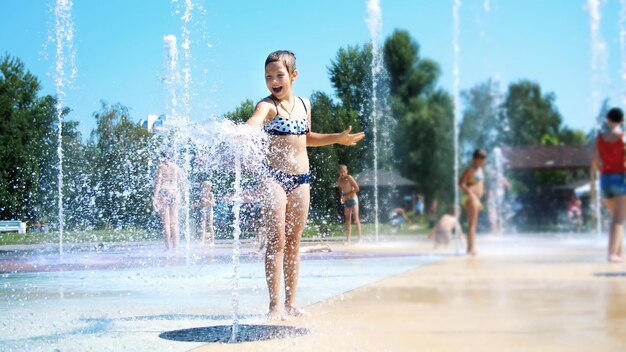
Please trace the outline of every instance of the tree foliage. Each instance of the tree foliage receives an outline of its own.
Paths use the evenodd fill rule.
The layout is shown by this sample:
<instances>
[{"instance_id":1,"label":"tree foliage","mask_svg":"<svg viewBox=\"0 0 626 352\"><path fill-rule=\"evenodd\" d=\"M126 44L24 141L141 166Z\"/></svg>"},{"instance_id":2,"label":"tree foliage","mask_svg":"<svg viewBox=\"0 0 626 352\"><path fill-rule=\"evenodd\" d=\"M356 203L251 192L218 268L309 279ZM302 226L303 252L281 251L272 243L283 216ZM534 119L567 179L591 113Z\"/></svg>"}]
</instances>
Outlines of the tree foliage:
<instances>
[{"instance_id":1,"label":"tree foliage","mask_svg":"<svg viewBox=\"0 0 626 352\"><path fill-rule=\"evenodd\" d=\"M147 223L151 209L151 202L152 178L155 161L150 142L152 134L137 124L132 122L127 108L120 104L109 105L103 102L100 111L94 114L97 126L92 132L91 139L95 154L93 161L93 178L91 183L92 195L95 205L96 224L101 227L125 228Z\"/></svg>"},{"instance_id":2,"label":"tree foliage","mask_svg":"<svg viewBox=\"0 0 626 352\"><path fill-rule=\"evenodd\" d=\"M245 123L249 117L251 117L254 112L255 107L255 103L249 99L244 100L246 101L241 102L239 106L235 108L235 110L231 112L228 112L223 116L227 119L232 121L236 123Z\"/></svg>"},{"instance_id":3,"label":"tree foliage","mask_svg":"<svg viewBox=\"0 0 626 352\"><path fill-rule=\"evenodd\" d=\"M358 148L334 145L308 149L311 173L313 177L311 191L311 213L316 218L331 220L335 218L338 213L338 198L336 184L338 176L337 170L340 164L345 164L352 173L360 173L362 164L359 156L360 152ZM314 92L311 97L312 127L315 132L324 133L337 133L342 131L345 127L350 125L355 126L353 132L359 132L358 115L353 111L333 102L330 96L321 92Z\"/></svg>"},{"instance_id":4,"label":"tree foliage","mask_svg":"<svg viewBox=\"0 0 626 352\"><path fill-rule=\"evenodd\" d=\"M498 128L500 104L502 99L498 83L490 79L461 93L465 108L462 120L459 127L459 134L460 152L463 160L467 160L471 158L472 151L479 148L491 152L498 142Z\"/></svg>"},{"instance_id":5,"label":"tree foliage","mask_svg":"<svg viewBox=\"0 0 626 352\"><path fill-rule=\"evenodd\" d=\"M558 136L562 125L562 119L555 103L556 96L552 93L543 94L539 83L523 80L518 82L510 84L499 116L498 132L501 145L513 146L539 145L543 136L547 135Z\"/></svg>"},{"instance_id":6,"label":"tree foliage","mask_svg":"<svg viewBox=\"0 0 626 352\"><path fill-rule=\"evenodd\" d=\"M428 201L437 198L445 203L451 201L454 184L452 179L453 159L452 125L453 121L453 104L449 94L437 87L440 71L438 65L431 60L420 57L418 44L407 31L397 30L384 42L384 56L390 83L392 114L397 122L394 135L396 167L402 175L418 183L419 191L425 195Z\"/></svg>"},{"instance_id":7,"label":"tree foliage","mask_svg":"<svg viewBox=\"0 0 626 352\"><path fill-rule=\"evenodd\" d=\"M0 59L0 115L2 119L0 126L0 219L9 219L30 220L45 215L47 193L54 191L51 183L55 175L54 167L55 163L53 150L56 146L56 100L50 96L38 97L41 87L38 79L25 69L24 64L18 59L6 55Z\"/></svg>"}]
</instances>

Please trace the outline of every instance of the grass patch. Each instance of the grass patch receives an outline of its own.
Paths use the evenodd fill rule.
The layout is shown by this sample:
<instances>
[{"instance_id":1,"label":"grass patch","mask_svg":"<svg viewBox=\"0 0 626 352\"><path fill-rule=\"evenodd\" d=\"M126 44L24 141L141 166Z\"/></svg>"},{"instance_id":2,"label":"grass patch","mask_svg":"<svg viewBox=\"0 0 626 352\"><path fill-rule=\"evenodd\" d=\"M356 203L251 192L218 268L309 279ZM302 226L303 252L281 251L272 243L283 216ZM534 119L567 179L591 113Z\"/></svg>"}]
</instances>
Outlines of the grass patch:
<instances>
[{"instance_id":1,"label":"grass patch","mask_svg":"<svg viewBox=\"0 0 626 352\"><path fill-rule=\"evenodd\" d=\"M63 243L100 243L133 241L157 240L161 239L161 234L154 232L150 232L140 229L135 229L131 230L118 230L120 231L109 230L67 231L63 233ZM29 233L25 234L9 233L0 233L0 245L19 245L42 244L54 244L59 242L59 236L58 232L50 232L46 233Z\"/></svg>"},{"instance_id":2,"label":"grass patch","mask_svg":"<svg viewBox=\"0 0 626 352\"><path fill-rule=\"evenodd\" d=\"M343 224L310 224L305 229L303 235L304 238L326 237L345 237L345 228ZM379 226L379 235L427 235L429 231L426 226L419 225L413 228L408 228L408 226L403 226L401 229L393 228L388 224L381 223ZM369 223L362 223L362 228L363 236L375 236L375 224ZM352 231L352 236L358 236L356 226L353 224Z\"/></svg>"},{"instance_id":3,"label":"grass patch","mask_svg":"<svg viewBox=\"0 0 626 352\"><path fill-rule=\"evenodd\" d=\"M63 237L63 243L101 243L124 242L136 242L162 240L163 236L160 231L150 231L142 229L132 229L128 230L96 230L74 231L65 231ZM0 245L22 245L45 244L57 244L59 240L58 232L49 232L47 233L29 233L25 234L9 233L0 233ZM343 224L321 224L309 224L304 231L302 238L341 238L345 236L345 229ZM428 233L427 227L422 226L411 229L404 225L401 229L393 229L390 225L380 223L379 228L379 236L396 235L423 235ZM367 223L362 224L363 235L370 237L375 235L375 225ZM216 231L216 238L222 240L233 239L231 231ZM250 239L255 237L256 233L248 231L242 231L240 239ZM353 236L357 236L356 226L353 226ZM201 236L198 231L194 237Z\"/></svg>"}]
</instances>

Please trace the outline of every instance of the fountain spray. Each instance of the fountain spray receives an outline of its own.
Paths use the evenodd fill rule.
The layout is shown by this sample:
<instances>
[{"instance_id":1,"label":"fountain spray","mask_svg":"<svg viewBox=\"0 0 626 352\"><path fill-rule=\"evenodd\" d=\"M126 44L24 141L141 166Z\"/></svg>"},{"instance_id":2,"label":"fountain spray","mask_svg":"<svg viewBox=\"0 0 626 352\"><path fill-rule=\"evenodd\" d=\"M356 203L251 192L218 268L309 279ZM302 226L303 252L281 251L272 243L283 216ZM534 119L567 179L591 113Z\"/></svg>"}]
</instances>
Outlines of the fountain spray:
<instances>
[{"instance_id":1,"label":"fountain spray","mask_svg":"<svg viewBox=\"0 0 626 352\"><path fill-rule=\"evenodd\" d=\"M454 116L453 131L454 153L453 179L454 199L454 204L453 206L455 218L460 219L459 196L459 188L457 184L459 177L459 121L461 116L460 81L460 70L459 66L460 58L460 46L459 42L460 34L460 18L459 13L461 6L461 0L454 0L452 11L453 23L453 37L452 44L454 57L453 66L453 82ZM459 234L455 232L455 249L457 256L460 252L459 243Z\"/></svg>"},{"instance_id":2,"label":"fountain spray","mask_svg":"<svg viewBox=\"0 0 626 352\"><path fill-rule=\"evenodd\" d=\"M192 16L193 4L191 0L185 0L185 10L181 19L183 23L181 31L182 33L182 42L181 46L183 53L183 61L182 76L183 80L182 89L182 117L185 128L188 129L191 113L190 91L191 79L191 73L190 64L191 60L190 43L190 31L188 26ZM184 209L184 233L186 240L186 247L187 253L189 253L191 228L190 230L190 181L189 177L191 174L191 156L187 145L183 154L183 168L186 180L186 184L184 196L187 205Z\"/></svg>"},{"instance_id":3,"label":"fountain spray","mask_svg":"<svg viewBox=\"0 0 626 352\"><path fill-rule=\"evenodd\" d=\"M379 221L378 217L379 209L378 178L378 121L380 117L377 95L378 80L383 67L382 55L378 43L380 41L382 26L382 18L379 0L367 0L367 18L366 20L370 34L372 59L372 63L371 67L372 73L372 114L371 118L373 133L373 149L374 159L373 163L374 175L374 202L375 214L374 218L375 222L375 239L377 243L379 239Z\"/></svg>"},{"instance_id":4,"label":"fountain spray","mask_svg":"<svg viewBox=\"0 0 626 352\"><path fill-rule=\"evenodd\" d=\"M65 89L76 75L76 70L74 60L75 56L73 46L74 28L71 13L72 6L73 4L71 0L57 0L54 12L55 16L55 30L56 52L55 77L55 83L57 99L55 107L58 123L58 142L57 146L58 166L58 217L59 239L59 254L63 256L63 235L64 223L63 192L63 159L62 136L63 114L64 97L66 93ZM66 65L70 68L69 78L66 72Z\"/></svg>"},{"instance_id":5,"label":"fountain spray","mask_svg":"<svg viewBox=\"0 0 626 352\"><path fill-rule=\"evenodd\" d=\"M587 3L588 6L590 30L592 48L592 58L591 62L592 74L592 114L596 114L599 110L600 93L599 88L602 77L606 77L607 63L607 46L600 33L601 11L600 7L603 3L599 0L588 0ZM601 205L595 180L599 179L599 174L596 170L594 177L591 180L593 184L591 185L595 198L594 210L596 219L596 227L597 237L601 237Z\"/></svg>"}]
</instances>

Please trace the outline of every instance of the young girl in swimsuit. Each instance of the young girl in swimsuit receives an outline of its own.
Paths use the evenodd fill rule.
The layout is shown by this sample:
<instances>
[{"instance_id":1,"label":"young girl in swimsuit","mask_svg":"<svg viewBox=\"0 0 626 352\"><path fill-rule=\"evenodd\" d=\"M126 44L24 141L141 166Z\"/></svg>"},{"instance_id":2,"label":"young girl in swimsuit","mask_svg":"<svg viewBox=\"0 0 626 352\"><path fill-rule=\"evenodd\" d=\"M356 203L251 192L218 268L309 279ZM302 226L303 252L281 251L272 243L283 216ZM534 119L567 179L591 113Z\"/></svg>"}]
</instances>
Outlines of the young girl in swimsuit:
<instances>
[{"instance_id":1,"label":"young girl in swimsuit","mask_svg":"<svg viewBox=\"0 0 626 352\"><path fill-rule=\"evenodd\" d=\"M625 152L624 133L621 127L624 118L622 110L618 108L612 108L607 115L607 123L609 131L598 136L595 145L593 166L601 171L601 190L604 202L611 214L611 221L608 250L608 262L615 263L623 262L623 243L624 223L626 220L626 201Z\"/></svg>"},{"instance_id":2,"label":"young girl in swimsuit","mask_svg":"<svg viewBox=\"0 0 626 352\"><path fill-rule=\"evenodd\" d=\"M475 240L478 216L483 207L481 201L484 191L484 180L483 167L486 157L486 152L481 149L476 149L473 154L472 163L463 173L460 178L458 184L465 194L465 199L464 206L467 213L468 220L467 243L467 253L472 256L476 255L475 246Z\"/></svg>"},{"instance_id":3,"label":"young girl in swimsuit","mask_svg":"<svg viewBox=\"0 0 626 352\"><path fill-rule=\"evenodd\" d=\"M281 275L284 268L285 294L284 310L287 315L299 316L304 313L296 304L296 296L299 272L299 241L307 221L310 199L310 178L309 165L306 147L336 144L352 146L365 137L363 133L350 134L351 126L341 133L329 134L320 134L311 131L311 106L307 99L296 96L293 91L293 84L299 73L296 67L296 57L291 51L277 51L270 54L265 61L265 83L271 94L257 104L254 113L245 124L262 129L269 135L268 155L266 160L267 190L269 197L262 197L268 238L265 260L265 268L270 300L268 318L272 320L284 320L282 310L279 306Z\"/></svg>"},{"instance_id":4,"label":"young girl in swimsuit","mask_svg":"<svg viewBox=\"0 0 626 352\"><path fill-rule=\"evenodd\" d=\"M155 185L153 197L153 207L159 214L162 221L164 237L166 249L175 249L179 241L179 226L178 213L180 208L181 198L185 185L183 174L181 168L171 160L170 154L164 152L162 155L163 160L157 168Z\"/></svg>"}]
</instances>

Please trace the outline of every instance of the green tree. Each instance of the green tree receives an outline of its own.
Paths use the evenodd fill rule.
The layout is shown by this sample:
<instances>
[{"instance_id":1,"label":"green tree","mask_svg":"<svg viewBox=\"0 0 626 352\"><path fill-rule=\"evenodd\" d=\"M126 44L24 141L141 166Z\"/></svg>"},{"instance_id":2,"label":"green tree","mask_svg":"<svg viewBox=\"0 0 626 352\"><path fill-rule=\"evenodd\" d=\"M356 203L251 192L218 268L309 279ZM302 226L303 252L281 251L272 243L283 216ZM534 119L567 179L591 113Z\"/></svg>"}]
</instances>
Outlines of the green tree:
<instances>
[{"instance_id":1,"label":"green tree","mask_svg":"<svg viewBox=\"0 0 626 352\"><path fill-rule=\"evenodd\" d=\"M567 127L563 127L559 133L558 139L560 144L569 145L582 145L587 143L587 137L585 132L579 130L571 129Z\"/></svg>"},{"instance_id":2,"label":"green tree","mask_svg":"<svg viewBox=\"0 0 626 352\"><path fill-rule=\"evenodd\" d=\"M426 196L427 201L437 198L445 203L450 203L454 185L452 178L453 168L453 141L452 137L453 107L452 100L448 93L437 87L437 81L440 75L440 69L434 61L420 57L418 44L407 31L397 30L384 42L384 57L390 84L392 114L398 123L395 129L395 146L396 166L402 175L417 182L421 192Z\"/></svg>"},{"instance_id":3,"label":"green tree","mask_svg":"<svg viewBox=\"0 0 626 352\"><path fill-rule=\"evenodd\" d=\"M335 58L328 69L329 76L338 98L342 101L344 107L358 113L363 124L367 120L364 117L371 115L372 81L372 59L371 46L367 45L361 46L357 45L344 48L340 48Z\"/></svg>"},{"instance_id":4,"label":"green tree","mask_svg":"<svg viewBox=\"0 0 626 352\"><path fill-rule=\"evenodd\" d=\"M373 137L372 114L373 109L372 100L372 58L371 45L357 45L339 49L337 55L328 68L330 79L337 96L341 100L342 115L346 117L344 123L334 128L343 130L349 126L353 126L353 131L364 131L366 136L364 141L360 142L355 148L343 149L338 152L341 154L340 161L348 166L351 173L358 173L372 167L374 138ZM313 124L317 123L314 119Z\"/></svg>"},{"instance_id":5,"label":"green tree","mask_svg":"<svg viewBox=\"0 0 626 352\"><path fill-rule=\"evenodd\" d=\"M19 59L6 55L0 59L0 115L2 119L0 126L0 218L26 220L45 216L50 205L45 204L47 195L54 191L51 182L55 164L52 151L56 146L55 132L56 128L56 100L50 96L38 97L41 87L38 79L27 70ZM64 109L63 114L68 112Z\"/></svg>"},{"instance_id":6,"label":"green tree","mask_svg":"<svg viewBox=\"0 0 626 352\"><path fill-rule=\"evenodd\" d=\"M378 125L379 164L388 169L397 169L404 176L418 182L420 189L429 200L436 197L450 202L452 191L453 150L452 137L453 105L449 95L436 86L441 72L436 62L419 56L419 44L405 31L397 30L384 42L383 53L385 68L381 77L377 77L379 82L377 94L379 105L386 106ZM357 172L372 165L373 139L372 122L370 117L372 112L372 61L371 46L365 45L341 48L329 68L329 75L337 96L341 101L344 108L356 113L357 118L366 134L366 139L361 147L360 154L363 161L362 168L353 171Z\"/></svg>"},{"instance_id":7,"label":"green tree","mask_svg":"<svg viewBox=\"0 0 626 352\"><path fill-rule=\"evenodd\" d=\"M308 149L310 168L312 176L311 187L311 218L318 220L333 219L333 215L336 215L338 210L337 203L337 193L336 188L337 170L339 163L338 152L339 146L325 146L327 147L311 148ZM334 132L338 123L336 116L336 108L329 96L320 92L314 92L311 97L312 120L315 125L315 131L322 133L329 133Z\"/></svg>"},{"instance_id":8,"label":"green tree","mask_svg":"<svg viewBox=\"0 0 626 352\"><path fill-rule=\"evenodd\" d=\"M463 156L463 160L469 159L473 151L478 148L485 149L489 154L496 145L498 134L498 116L501 97L500 96L498 83L490 79L482 83L478 84L467 91L463 91L461 95L464 102L465 109L459 131L460 154Z\"/></svg>"},{"instance_id":9,"label":"green tree","mask_svg":"<svg viewBox=\"0 0 626 352\"><path fill-rule=\"evenodd\" d=\"M103 227L125 228L145 225L150 217L153 168L155 164L154 155L151 151L151 133L137 124L132 122L127 108L120 104L110 105L103 102L100 111L94 114L97 125L96 129L92 131L91 142L95 147L96 154L94 164L94 178L91 185L94 192L95 207L97 212L98 226Z\"/></svg>"},{"instance_id":10,"label":"green tree","mask_svg":"<svg viewBox=\"0 0 626 352\"><path fill-rule=\"evenodd\" d=\"M251 117L254 112L255 106L254 102L249 99L244 100L246 101L241 102L239 106L232 112L228 112L223 116L227 119L237 123L245 123L249 117Z\"/></svg>"},{"instance_id":11,"label":"green tree","mask_svg":"<svg viewBox=\"0 0 626 352\"><path fill-rule=\"evenodd\" d=\"M65 228L69 230L84 229L93 227L93 211L91 181L94 176L93 169L94 162L93 158L93 154L89 147L83 143L81 134L77 131L78 126L78 122L74 121L65 121L63 124L62 148L63 146L63 196L64 218ZM54 197L48 201L54 205L54 211L50 210L53 215L49 216L57 221L58 204L56 199L58 192L56 191L49 194ZM53 183L56 189L58 180L54 178Z\"/></svg>"},{"instance_id":12,"label":"green tree","mask_svg":"<svg viewBox=\"0 0 626 352\"><path fill-rule=\"evenodd\" d=\"M407 31L401 30L395 30L393 34L384 42L384 59L390 82L390 90L393 97L400 100L401 103L408 104L413 99L426 95L432 94L437 88L436 84L440 74L440 69L438 64L432 60L420 57L419 52L419 45L410 35Z\"/></svg>"},{"instance_id":13,"label":"green tree","mask_svg":"<svg viewBox=\"0 0 626 352\"><path fill-rule=\"evenodd\" d=\"M536 145L540 144L545 135L558 136L562 125L562 119L555 104L556 97L553 93L543 94L539 83L523 80L516 83L510 84L499 117L498 129L499 143L503 145L512 146Z\"/></svg>"},{"instance_id":14,"label":"green tree","mask_svg":"<svg viewBox=\"0 0 626 352\"><path fill-rule=\"evenodd\" d=\"M338 198L336 184L338 176L337 169L340 164L346 164L352 173L360 172L361 161L359 156L360 152L358 148L334 145L308 149L310 165L312 176L311 199L311 213L313 218L333 221L338 213ZM312 127L315 132L324 133L337 133L342 131L344 126L350 125L355 126L354 133L359 130L357 122L358 118L355 112L333 102L331 97L321 92L314 92L311 96Z\"/></svg>"}]
</instances>

